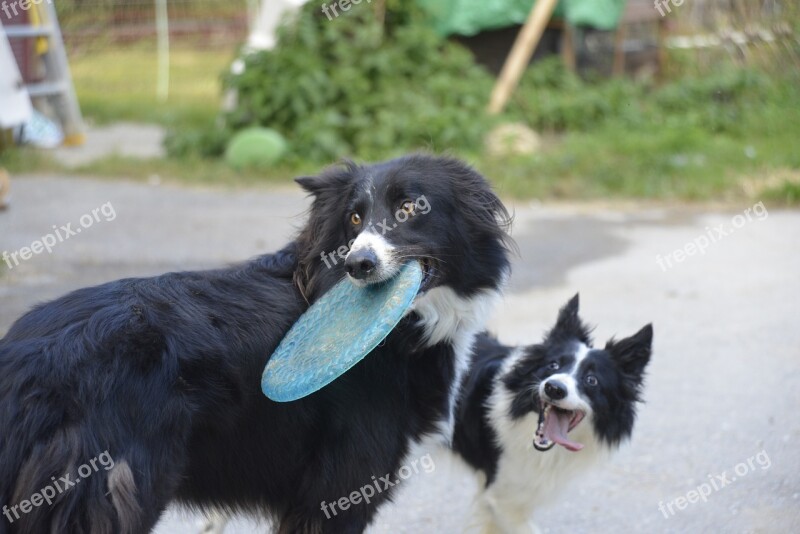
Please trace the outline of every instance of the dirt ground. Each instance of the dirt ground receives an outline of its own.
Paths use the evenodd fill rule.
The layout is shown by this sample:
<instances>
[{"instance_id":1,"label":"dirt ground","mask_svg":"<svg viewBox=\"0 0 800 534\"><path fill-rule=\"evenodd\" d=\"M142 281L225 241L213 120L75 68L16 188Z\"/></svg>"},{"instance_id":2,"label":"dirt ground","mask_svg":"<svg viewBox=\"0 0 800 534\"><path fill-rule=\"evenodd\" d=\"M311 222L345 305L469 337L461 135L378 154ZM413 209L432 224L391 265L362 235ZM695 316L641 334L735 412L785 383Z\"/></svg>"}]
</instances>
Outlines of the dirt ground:
<instances>
[{"instance_id":1,"label":"dirt ground","mask_svg":"<svg viewBox=\"0 0 800 534\"><path fill-rule=\"evenodd\" d=\"M800 327L800 212L740 205L721 209L694 207L571 206L508 202L517 214L513 235L520 247L507 297L490 324L505 342L536 342L553 323L557 309L580 290L583 318L596 325L595 338L600 344L613 335L626 336L651 321L655 328L654 355L633 439L604 466L575 481L555 505L541 510L535 519L543 532L796 532L800 517ZM0 335L28 308L76 288L121 277L217 266L279 248L302 222L307 201L297 189L214 190L75 178L26 176L14 180L11 210L0 212L0 252L16 252L68 222L82 231L10 269L0 267ZM384 509L371 532L455 533L466 531L477 485L466 468L442 455L434 455L436 470L406 479L395 504ZM172 509L157 528L158 534L199 533L200 516ZM680 511L673 502L712 478L724 475L730 483ZM226 533L266 531L268 526L238 517L227 528ZM83 228L81 217L88 214L94 222ZM674 514L658 510L671 503Z\"/></svg>"}]
</instances>

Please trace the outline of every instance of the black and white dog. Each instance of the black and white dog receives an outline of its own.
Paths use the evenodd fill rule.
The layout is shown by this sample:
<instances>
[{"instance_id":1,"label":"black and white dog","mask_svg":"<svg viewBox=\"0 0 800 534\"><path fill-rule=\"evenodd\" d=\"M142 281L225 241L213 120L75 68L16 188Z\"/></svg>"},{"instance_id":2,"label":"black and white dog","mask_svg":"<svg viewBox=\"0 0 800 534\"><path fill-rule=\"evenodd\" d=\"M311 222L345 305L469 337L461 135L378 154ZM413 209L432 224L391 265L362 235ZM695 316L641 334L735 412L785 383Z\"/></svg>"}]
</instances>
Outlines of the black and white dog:
<instances>
[{"instance_id":1,"label":"black and white dog","mask_svg":"<svg viewBox=\"0 0 800 534\"><path fill-rule=\"evenodd\" d=\"M557 496L559 490L577 475L604 458L632 433L637 403L640 399L644 370L651 356L652 328L649 324L629 338L609 341L603 349L592 348L589 330L578 317L579 302L577 294L560 311L557 322L542 343L523 347L507 347L485 333L477 338L472 365L459 400L453 449L471 466L485 476L485 485L480 498L477 523L486 531L506 534L536 531L530 519L536 510Z\"/></svg>"},{"instance_id":2,"label":"black and white dog","mask_svg":"<svg viewBox=\"0 0 800 534\"><path fill-rule=\"evenodd\" d=\"M354 533L363 531L392 490L381 491L370 503L353 504L332 514L321 509L402 466L411 444L433 436L452 437L454 396L468 365L471 347L508 274L506 210L482 176L454 159L417 155L369 166L350 164L296 181L314 197L308 220L295 242L276 255L265 256L239 266L216 271L172 273L149 279L127 279L77 291L35 308L17 321L0 343L0 533L85 532L92 534L149 532L171 500L194 506L265 513L275 517L281 533L312 532ZM307 306L345 277L363 286L389 278L405 261L420 261L424 272L423 285L411 311L382 344L346 374L322 390L296 402L281 404L268 400L260 391L260 374L278 342ZM102 452L114 460L85 478L81 468ZM64 479L57 494L43 502L40 491Z\"/></svg>"}]
</instances>

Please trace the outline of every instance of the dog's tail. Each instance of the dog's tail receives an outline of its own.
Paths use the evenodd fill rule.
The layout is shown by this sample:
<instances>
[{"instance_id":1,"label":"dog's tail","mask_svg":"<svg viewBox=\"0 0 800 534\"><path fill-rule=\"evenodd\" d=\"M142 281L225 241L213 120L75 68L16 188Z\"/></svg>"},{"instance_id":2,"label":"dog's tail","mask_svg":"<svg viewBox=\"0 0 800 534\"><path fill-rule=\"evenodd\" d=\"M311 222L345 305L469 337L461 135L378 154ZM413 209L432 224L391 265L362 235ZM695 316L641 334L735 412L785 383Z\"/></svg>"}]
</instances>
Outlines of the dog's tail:
<instances>
[{"instance_id":1,"label":"dog's tail","mask_svg":"<svg viewBox=\"0 0 800 534\"><path fill-rule=\"evenodd\" d=\"M32 342L0 341L0 427L2 431L0 438L0 505L2 509L0 520L0 534L14 533L70 531L70 525L64 520L69 516L78 496L92 491L92 482L85 482L83 487L71 487L76 475L65 472L71 467L77 468L81 456L78 423L64 425L71 407L63 402L67 396L54 395L45 385L53 379L48 370L40 369L38 376L33 368L34 362L41 364L44 360Z\"/></svg>"},{"instance_id":2,"label":"dog's tail","mask_svg":"<svg viewBox=\"0 0 800 534\"><path fill-rule=\"evenodd\" d=\"M95 441L91 429L92 423L70 398L78 392L56 390L60 378L54 370L40 368L50 358L67 358L66 352L38 345L36 341L6 341L0 341L0 534L35 534L49 532L83 532L101 534L128 531L123 525L136 524L136 520L122 517L124 511L138 512L132 473L126 462L115 462L107 449L102 453L104 445Z\"/></svg>"}]
</instances>

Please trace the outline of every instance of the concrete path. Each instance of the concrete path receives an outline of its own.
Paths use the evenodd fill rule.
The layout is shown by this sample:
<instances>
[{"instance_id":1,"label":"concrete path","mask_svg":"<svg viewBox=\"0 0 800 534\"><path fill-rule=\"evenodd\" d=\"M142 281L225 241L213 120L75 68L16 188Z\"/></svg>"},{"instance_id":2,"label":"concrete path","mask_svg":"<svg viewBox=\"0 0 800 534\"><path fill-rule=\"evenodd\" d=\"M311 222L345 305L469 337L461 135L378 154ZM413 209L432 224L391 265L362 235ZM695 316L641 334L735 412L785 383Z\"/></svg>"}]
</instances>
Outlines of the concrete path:
<instances>
[{"instance_id":1,"label":"concrete path","mask_svg":"<svg viewBox=\"0 0 800 534\"><path fill-rule=\"evenodd\" d=\"M520 249L507 298L492 320L492 327L506 342L534 342L552 325L558 308L575 292L580 290L583 318L596 325L595 338L600 344L612 335L627 336L649 321L655 324L655 353L634 438L608 464L579 480L555 505L541 511L536 521L544 532L795 532L800 520L800 327L800 212L742 205L727 209L563 206L511 203L517 213L514 234ZM286 242L301 223L306 201L297 189L207 190L67 178L26 177L14 180L13 206L0 214L0 251L17 252L68 222L82 231L10 269L0 269L0 334L30 306L79 287L121 277L222 265L271 250ZM435 454L435 470L406 479L395 506L384 509L371 532L454 533L465 531L476 485L466 468ZM171 510L158 528L159 534L198 533L199 516ZM675 501L709 480L709 475L731 481L702 501L679 508ZM268 530L267 526L238 518L226 530L227 534ZM709 242L702 255L696 248Z\"/></svg>"},{"instance_id":2,"label":"concrete path","mask_svg":"<svg viewBox=\"0 0 800 534\"><path fill-rule=\"evenodd\" d=\"M68 168L72 169L86 165L107 157L118 156L138 159L159 158L165 155L163 144L165 133L164 129L160 126L148 124L126 123L122 122L104 126L86 126L85 141L81 146L60 147L52 151L53 156L59 163Z\"/></svg>"}]
</instances>

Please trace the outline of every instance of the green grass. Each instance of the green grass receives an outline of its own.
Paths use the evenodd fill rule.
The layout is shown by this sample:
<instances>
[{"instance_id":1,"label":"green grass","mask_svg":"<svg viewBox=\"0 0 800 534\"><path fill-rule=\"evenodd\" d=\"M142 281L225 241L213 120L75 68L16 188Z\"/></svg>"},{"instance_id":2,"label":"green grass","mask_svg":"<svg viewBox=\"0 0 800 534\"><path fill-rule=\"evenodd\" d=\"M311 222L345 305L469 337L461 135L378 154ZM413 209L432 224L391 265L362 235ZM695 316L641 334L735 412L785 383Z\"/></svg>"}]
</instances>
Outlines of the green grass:
<instances>
[{"instance_id":1,"label":"green grass","mask_svg":"<svg viewBox=\"0 0 800 534\"><path fill-rule=\"evenodd\" d=\"M285 184L291 184L294 177L319 171L318 167L309 165L305 168L294 166L277 166L268 173L253 171L236 171L221 160L210 160L194 158L176 159L138 159L115 156L108 157L84 166L68 169L62 166L46 153L32 149L21 149L0 154L0 167L6 168L12 174L52 173L93 177L105 179L123 179L146 182L156 177L166 182L193 185L201 185L231 187Z\"/></svg>"},{"instance_id":2,"label":"green grass","mask_svg":"<svg viewBox=\"0 0 800 534\"><path fill-rule=\"evenodd\" d=\"M158 66L155 47L147 42L134 46L109 48L103 51L95 51L87 55L75 55L70 60L71 71L82 110L87 119L101 124L124 120L156 123L171 127L197 127L212 124L219 112L221 99L220 92L220 77L235 56L235 50L209 50L173 49L170 53L170 88L168 100L161 102L157 97L156 91Z\"/></svg>"},{"instance_id":3,"label":"green grass","mask_svg":"<svg viewBox=\"0 0 800 534\"><path fill-rule=\"evenodd\" d=\"M167 181L197 185L208 185L232 187L265 185L290 184L293 178L304 173L302 169L295 167L277 166L268 173L255 171L236 171L221 160L208 160L195 158L138 160L120 157L110 157L72 171L79 174L101 177L124 177L135 180L148 180L155 175ZM316 172L317 168L307 168L305 174Z\"/></svg>"},{"instance_id":4,"label":"green grass","mask_svg":"<svg viewBox=\"0 0 800 534\"><path fill-rule=\"evenodd\" d=\"M480 164L503 191L510 195L522 197L590 198L609 197L703 200L735 197L741 194L739 184L746 179L755 179L776 169L793 169L800 173L795 146L800 134L800 116L787 108L784 118L771 124L771 132L754 132L742 138L722 134L712 135L702 131L674 126L648 129L632 129L616 122L590 132L564 134L538 155L505 161L485 159Z\"/></svg>"},{"instance_id":5,"label":"green grass","mask_svg":"<svg viewBox=\"0 0 800 534\"><path fill-rule=\"evenodd\" d=\"M0 151L0 168L6 169L10 174L43 173L59 172L64 169L58 164L45 152L28 148L19 148L17 149Z\"/></svg>"},{"instance_id":6,"label":"green grass","mask_svg":"<svg viewBox=\"0 0 800 534\"><path fill-rule=\"evenodd\" d=\"M507 118L524 121L542 131L550 131L544 149L534 156L506 161L483 160L486 169L505 193L523 197L593 198L610 197L696 200L729 199L744 195L742 183L763 181L778 171L790 181L800 174L800 155L795 146L800 134L800 72L775 74L725 67L695 77L689 76L658 86L615 80L588 84L563 73L552 63L531 70ZM772 197L797 204L796 184L775 185L770 178ZM764 187L749 187L749 194L768 189Z\"/></svg>"}]
</instances>

